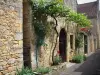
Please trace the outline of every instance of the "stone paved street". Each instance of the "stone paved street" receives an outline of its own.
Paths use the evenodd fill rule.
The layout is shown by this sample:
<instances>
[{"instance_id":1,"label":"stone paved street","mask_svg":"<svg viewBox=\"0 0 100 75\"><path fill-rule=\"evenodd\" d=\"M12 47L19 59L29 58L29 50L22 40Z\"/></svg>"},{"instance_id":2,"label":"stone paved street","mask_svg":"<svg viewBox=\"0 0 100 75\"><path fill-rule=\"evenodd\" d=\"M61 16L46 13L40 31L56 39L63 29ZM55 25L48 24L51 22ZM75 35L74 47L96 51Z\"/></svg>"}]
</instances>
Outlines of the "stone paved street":
<instances>
[{"instance_id":1,"label":"stone paved street","mask_svg":"<svg viewBox=\"0 0 100 75\"><path fill-rule=\"evenodd\" d=\"M63 66L63 68L61 68L61 69L56 71L51 74L54 75L100 75L100 50L99 50L97 51L96 52L96 53L91 54L84 63L79 64L75 64L68 68L65 68L66 66L67 65Z\"/></svg>"}]
</instances>

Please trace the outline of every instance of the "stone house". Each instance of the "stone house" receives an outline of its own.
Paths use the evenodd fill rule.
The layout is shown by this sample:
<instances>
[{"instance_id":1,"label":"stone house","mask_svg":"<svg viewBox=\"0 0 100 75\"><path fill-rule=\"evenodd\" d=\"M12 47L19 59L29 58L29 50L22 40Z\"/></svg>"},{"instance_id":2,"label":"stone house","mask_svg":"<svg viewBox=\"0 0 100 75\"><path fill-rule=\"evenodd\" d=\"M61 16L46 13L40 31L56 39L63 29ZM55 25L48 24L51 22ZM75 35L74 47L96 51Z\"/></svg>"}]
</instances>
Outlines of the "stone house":
<instances>
[{"instance_id":1,"label":"stone house","mask_svg":"<svg viewBox=\"0 0 100 75\"><path fill-rule=\"evenodd\" d=\"M23 11L23 7L22 2L23 4L22 0L0 0L0 75L14 75L15 73L16 68L21 68L23 64L23 13L22 15Z\"/></svg>"},{"instance_id":2,"label":"stone house","mask_svg":"<svg viewBox=\"0 0 100 75\"><path fill-rule=\"evenodd\" d=\"M56 48L54 52L54 55L56 55L58 51L60 51L60 55L63 61L63 62L68 61L69 63L69 61L73 55L75 50L75 44L76 28L76 24L72 22L65 22L65 19L63 18L58 18L58 24L57 29L59 36L57 39L57 43ZM40 51L38 54L38 60L36 60L35 47L35 38L37 37L32 37L36 34L34 32L33 34L30 26L28 33L29 32L32 34L30 34L32 38L32 39L29 39L33 41L32 43L31 41L30 49L31 53L30 57L31 56L30 60L32 60L32 61L31 65L33 69L36 65L37 63L40 67L41 66L49 67L52 63L52 54L56 41L56 34L53 32L52 31L48 38L45 38L45 44L46 42L47 46L41 46ZM77 12L77 7L76 9L77 5L77 1L75 0L64 0L64 2L68 7L72 9L72 10ZM49 21L53 19L49 17L48 19ZM30 38L30 36L24 36L24 37L28 37ZM26 22L25 20L25 24L26 24L27 24ZM28 8L26 11L27 13ZM28 35L29 35L29 33L27 34ZM27 17L29 17L28 15ZM26 25L24 25L26 26L28 25ZM25 34L26 35L26 31ZM25 5L26 7L26 4ZM29 25L29 22L28 24Z\"/></svg>"},{"instance_id":3,"label":"stone house","mask_svg":"<svg viewBox=\"0 0 100 75\"><path fill-rule=\"evenodd\" d=\"M45 38L45 44L46 42L47 46L41 46L40 50L37 57L35 48L36 36L34 31L32 27L31 8L29 3L28 0L0 0L0 75L6 75L11 74L9 75L14 75L16 71L16 68L22 68L23 65L26 66L30 67L34 69L38 63L39 66L43 66L48 67L52 64L52 53L55 43L56 34L53 32L52 31L48 38ZM55 56L59 50L62 53L60 54L63 61L63 62L68 61L69 63L69 61L73 55L75 51L75 44L76 28L76 24L72 22L65 22L64 18L58 18L59 21L58 22L57 30L59 34L59 35L55 51L54 52ZM64 0L64 3L70 8L74 11L77 11L77 1L75 0ZM50 17L48 20L52 20ZM38 60L35 59L38 58Z\"/></svg>"},{"instance_id":4,"label":"stone house","mask_svg":"<svg viewBox=\"0 0 100 75\"><path fill-rule=\"evenodd\" d=\"M99 4L100 6L99 2L100 0L96 0L98 1L82 4L79 4L77 9L79 13L84 13L88 18L88 20L89 18L91 22L93 27L89 30L89 34L87 34L88 38L88 53L87 51L88 54L95 51L96 49L100 48L99 43L99 35L100 37L99 28L99 22L98 24L99 17L98 16L100 15L99 10Z\"/></svg>"},{"instance_id":5,"label":"stone house","mask_svg":"<svg viewBox=\"0 0 100 75\"><path fill-rule=\"evenodd\" d=\"M98 30L97 28L98 40L98 45L99 43L98 48L100 48L100 0L97 0L97 6L98 4L97 9L97 22Z\"/></svg>"}]
</instances>

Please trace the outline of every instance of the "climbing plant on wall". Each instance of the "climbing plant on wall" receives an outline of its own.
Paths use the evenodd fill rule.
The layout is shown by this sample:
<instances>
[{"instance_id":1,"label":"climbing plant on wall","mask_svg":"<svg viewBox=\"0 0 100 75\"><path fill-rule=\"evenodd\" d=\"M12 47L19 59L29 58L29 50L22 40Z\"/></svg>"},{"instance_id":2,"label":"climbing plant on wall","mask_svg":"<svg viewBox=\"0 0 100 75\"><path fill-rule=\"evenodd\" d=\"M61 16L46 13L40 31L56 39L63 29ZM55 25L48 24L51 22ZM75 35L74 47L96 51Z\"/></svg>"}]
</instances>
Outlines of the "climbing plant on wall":
<instances>
[{"instance_id":1,"label":"climbing plant on wall","mask_svg":"<svg viewBox=\"0 0 100 75\"><path fill-rule=\"evenodd\" d=\"M77 48L81 48L83 45L83 34L82 33L78 33L75 40L75 47Z\"/></svg>"},{"instance_id":2,"label":"climbing plant on wall","mask_svg":"<svg viewBox=\"0 0 100 75\"><path fill-rule=\"evenodd\" d=\"M57 39L59 35L57 31L58 22L57 18L60 17L65 17L67 21L72 21L76 23L78 23L76 24L83 27L90 26L91 24L89 20L88 20L86 16L83 15L85 14L81 14L74 12L76 11L72 11L72 10L67 8L63 3L61 0L32 0L30 1L32 12L32 23L33 21L32 26L34 27L35 33L37 35L37 39L36 46L38 51L39 49L39 47L44 44L44 39L46 35L46 33L47 35L49 31L52 26L55 31L57 35L56 38L56 42L53 50L52 57L52 61L53 59L54 51L56 47L57 41ZM47 20L49 16L53 18L54 19L54 23L56 24L51 25L47 23Z\"/></svg>"}]
</instances>

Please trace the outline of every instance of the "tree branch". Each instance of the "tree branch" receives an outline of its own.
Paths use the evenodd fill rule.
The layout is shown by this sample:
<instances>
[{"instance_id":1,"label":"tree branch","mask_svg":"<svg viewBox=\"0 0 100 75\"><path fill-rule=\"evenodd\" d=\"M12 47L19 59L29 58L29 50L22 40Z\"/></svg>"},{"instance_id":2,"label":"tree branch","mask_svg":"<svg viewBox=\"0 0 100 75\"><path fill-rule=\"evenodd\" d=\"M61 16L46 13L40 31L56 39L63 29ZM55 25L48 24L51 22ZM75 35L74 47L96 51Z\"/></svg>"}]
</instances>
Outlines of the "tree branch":
<instances>
[{"instance_id":1,"label":"tree branch","mask_svg":"<svg viewBox=\"0 0 100 75\"><path fill-rule=\"evenodd\" d=\"M57 28L58 24L57 19L53 16L54 19L56 23L55 25L56 25L54 28L54 29L56 32L57 33L55 45L52 52L52 59L54 65L54 52L56 48L58 39L59 34L58 36L58 33Z\"/></svg>"}]
</instances>

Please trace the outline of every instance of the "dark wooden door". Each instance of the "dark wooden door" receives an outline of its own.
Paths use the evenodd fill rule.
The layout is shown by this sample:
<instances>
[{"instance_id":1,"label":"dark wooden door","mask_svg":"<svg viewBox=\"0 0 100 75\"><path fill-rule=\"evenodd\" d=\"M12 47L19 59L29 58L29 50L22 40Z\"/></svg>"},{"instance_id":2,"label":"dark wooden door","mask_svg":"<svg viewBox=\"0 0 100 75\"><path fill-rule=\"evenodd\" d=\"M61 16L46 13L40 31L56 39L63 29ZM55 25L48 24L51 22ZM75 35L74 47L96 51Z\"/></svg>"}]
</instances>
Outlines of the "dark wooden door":
<instances>
[{"instance_id":1,"label":"dark wooden door","mask_svg":"<svg viewBox=\"0 0 100 75\"><path fill-rule=\"evenodd\" d=\"M62 59L63 62L67 61L66 60L66 33L64 29L61 29L59 39L59 45L60 55Z\"/></svg>"}]
</instances>

